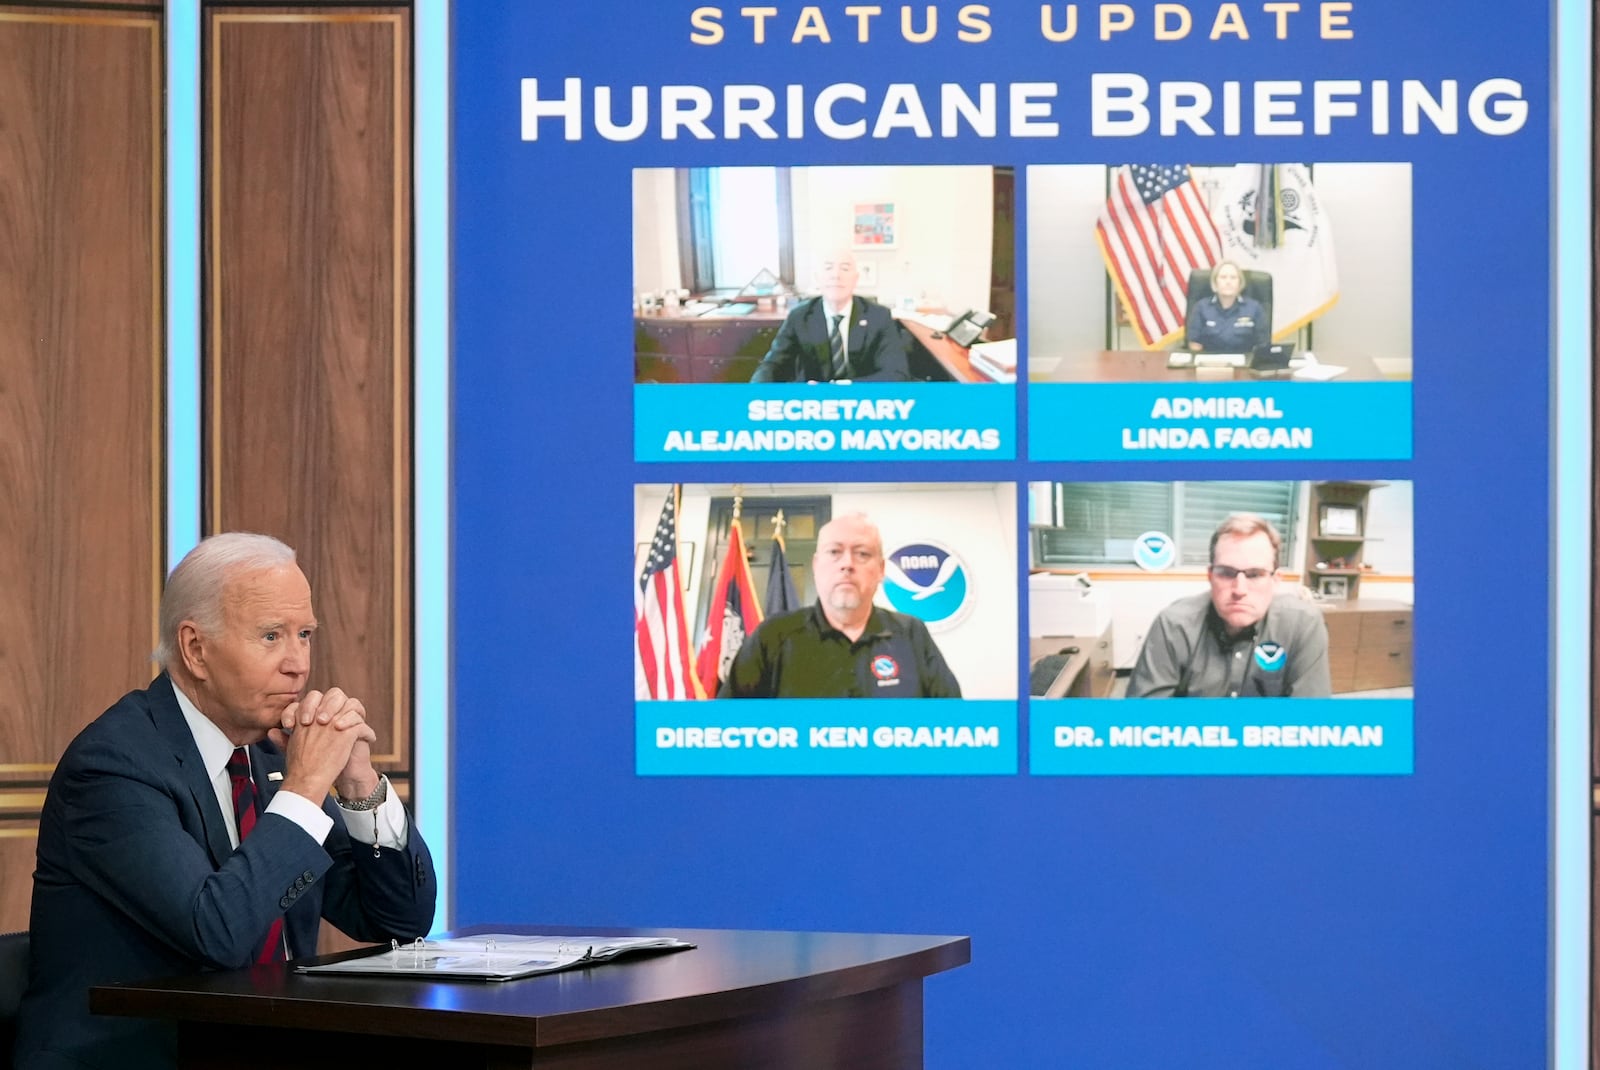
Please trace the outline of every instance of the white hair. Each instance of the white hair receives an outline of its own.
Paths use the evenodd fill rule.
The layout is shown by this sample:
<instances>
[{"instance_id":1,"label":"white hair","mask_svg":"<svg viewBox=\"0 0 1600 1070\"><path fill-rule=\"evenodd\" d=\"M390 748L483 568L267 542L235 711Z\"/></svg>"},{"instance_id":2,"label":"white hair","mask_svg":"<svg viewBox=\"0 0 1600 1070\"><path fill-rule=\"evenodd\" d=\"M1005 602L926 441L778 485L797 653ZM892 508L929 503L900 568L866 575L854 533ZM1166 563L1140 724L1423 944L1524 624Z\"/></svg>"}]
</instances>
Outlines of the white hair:
<instances>
[{"instance_id":1,"label":"white hair","mask_svg":"<svg viewBox=\"0 0 1600 1070\"><path fill-rule=\"evenodd\" d=\"M203 633L216 633L222 626L222 595L232 574L237 572L266 570L293 564L297 558L293 549L272 536L242 532L227 532L207 537L195 546L172 571L163 592L159 615L159 645L153 656L163 667L172 668L179 657L178 630L183 621L193 621Z\"/></svg>"}]
</instances>

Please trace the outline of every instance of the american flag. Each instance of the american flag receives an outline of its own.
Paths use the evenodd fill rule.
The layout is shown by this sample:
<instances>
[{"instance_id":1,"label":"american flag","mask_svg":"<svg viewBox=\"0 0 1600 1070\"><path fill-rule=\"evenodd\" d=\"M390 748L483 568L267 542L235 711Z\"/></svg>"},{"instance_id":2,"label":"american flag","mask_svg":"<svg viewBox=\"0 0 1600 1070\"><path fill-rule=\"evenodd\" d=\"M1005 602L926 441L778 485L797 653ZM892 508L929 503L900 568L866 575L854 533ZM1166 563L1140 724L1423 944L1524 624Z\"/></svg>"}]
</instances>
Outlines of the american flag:
<instances>
[{"instance_id":1,"label":"american flag","mask_svg":"<svg viewBox=\"0 0 1600 1070\"><path fill-rule=\"evenodd\" d=\"M703 699L694 670L677 560L676 512L680 488L674 484L663 507L635 592L636 659L636 699Z\"/></svg>"},{"instance_id":2,"label":"american flag","mask_svg":"<svg viewBox=\"0 0 1600 1070\"><path fill-rule=\"evenodd\" d=\"M1214 222L1193 182L1187 165L1123 165L1112 170L1110 195L1096 223L1096 237L1107 267L1142 344L1149 350L1168 346L1184 331L1187 281L1191 270L1211 267L1221 259L1221 241Z\"/></svg>"}]
</instances>

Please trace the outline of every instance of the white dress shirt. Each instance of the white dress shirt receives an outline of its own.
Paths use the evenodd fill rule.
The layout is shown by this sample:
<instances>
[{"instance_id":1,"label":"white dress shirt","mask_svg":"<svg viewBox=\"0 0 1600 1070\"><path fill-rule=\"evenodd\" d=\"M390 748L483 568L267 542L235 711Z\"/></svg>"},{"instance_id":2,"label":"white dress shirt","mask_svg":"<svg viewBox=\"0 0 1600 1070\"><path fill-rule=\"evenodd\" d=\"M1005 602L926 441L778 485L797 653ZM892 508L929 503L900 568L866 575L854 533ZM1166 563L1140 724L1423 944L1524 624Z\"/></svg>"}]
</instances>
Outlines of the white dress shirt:
<instances>
[{"instance_id":1,"label":"white dress shirt","mask_svg":"<svg viewBox=\"0 0 1600 1070\"><path fill-rule=\"evenodd\" d=\"M174 693L210 778L234 849L240 844L232 796L232 786L227 766L235 748L218 726L200 711L182 689L173 684ZM408 839L408 824L403 806L391 786L383 803L371 812L340 809L350 836L360 843L403 850ZM279 788L263 812L277 814L295 823L320 844L325 842L333 822L316 802L296 793Z\"/></svg>"}]
</instances>

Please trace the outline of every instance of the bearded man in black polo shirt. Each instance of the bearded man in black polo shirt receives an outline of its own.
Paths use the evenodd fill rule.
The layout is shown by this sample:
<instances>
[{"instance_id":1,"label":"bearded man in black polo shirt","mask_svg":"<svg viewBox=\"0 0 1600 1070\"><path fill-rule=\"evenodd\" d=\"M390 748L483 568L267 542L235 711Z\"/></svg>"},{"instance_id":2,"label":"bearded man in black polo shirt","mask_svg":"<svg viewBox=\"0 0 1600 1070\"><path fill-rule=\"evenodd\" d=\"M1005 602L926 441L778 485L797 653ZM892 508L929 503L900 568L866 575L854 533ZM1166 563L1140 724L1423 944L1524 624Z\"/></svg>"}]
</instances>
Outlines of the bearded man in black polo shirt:
<instances>
[{"instance_id":1,"label":"bearded man in black polo shirt","mask_svg":"<svg viewBox=\"0 0 1600 1070\"><path fill-rule=\"evenodd\" d=\"M834 519L822 527L812 565L818 600L816 605L767 619L748 637L732 662L718 697L765 698L830 698L853 697L960 698L960 686L921 620L873 605L873 599L885 575L881 532L864 515L852 514Z\"/></svg>"}]
</instances>

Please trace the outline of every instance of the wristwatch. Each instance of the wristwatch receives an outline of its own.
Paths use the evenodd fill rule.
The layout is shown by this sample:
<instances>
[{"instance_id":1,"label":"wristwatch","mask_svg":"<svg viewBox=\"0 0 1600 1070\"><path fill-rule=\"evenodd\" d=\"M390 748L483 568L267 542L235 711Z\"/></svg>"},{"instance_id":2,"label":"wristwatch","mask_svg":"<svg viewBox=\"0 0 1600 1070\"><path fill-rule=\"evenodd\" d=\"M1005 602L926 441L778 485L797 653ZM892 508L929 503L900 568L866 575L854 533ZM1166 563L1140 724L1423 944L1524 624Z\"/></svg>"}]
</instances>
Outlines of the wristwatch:
<instances>
[{"instance_id":1,"label":"wristwatch","mask_svg":"<svg viewBox=\"0 0 1600 1070\"><path fill-rule=\"evenodd\" d=\"M369 795L362 799L353 801L347 800L335 790L335 795L338 804L341 808L352 811L367 811L374 810L386 801L388 784L387 779L380 774L378 784Z\"/></svg>"}]
</instances>

